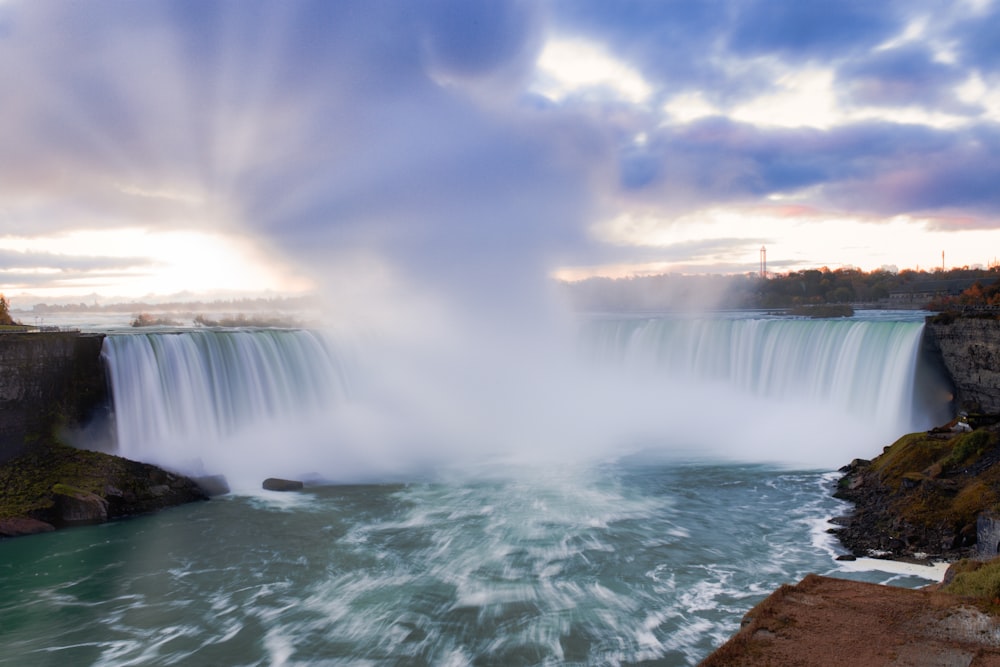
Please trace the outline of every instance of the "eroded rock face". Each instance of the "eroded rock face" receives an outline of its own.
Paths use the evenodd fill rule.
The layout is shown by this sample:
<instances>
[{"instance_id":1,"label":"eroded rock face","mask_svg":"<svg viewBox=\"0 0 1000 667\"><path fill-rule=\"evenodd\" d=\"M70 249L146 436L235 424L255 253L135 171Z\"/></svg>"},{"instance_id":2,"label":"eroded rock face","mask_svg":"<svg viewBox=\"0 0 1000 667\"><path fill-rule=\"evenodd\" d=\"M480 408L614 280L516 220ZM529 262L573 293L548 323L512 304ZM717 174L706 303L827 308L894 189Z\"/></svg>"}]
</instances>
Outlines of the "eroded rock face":
<instances>
[{"instance_id":1,"label":"eroded rock face","mask_svg":"<svg viewBox=\"0 0 1000 667\"><path fill-rule=\"evenodd\" d=\"M1000 320L991 318L963 317L951 317L943 314L928 319L925 329L928 347L934 351L938 351L953 381L955 388L955 402L958 409L971 413L1000 414Z\"/></svg>"},{"instance_id":2,"label":"eroded rock face","mask_svg":"<svg viewBox=\"0 0 1000 667\"><path fill-rule=\"evenodd\" d=\"M0 462L8 461L28 450L26 436L40 436L50 431L56 416L67 426L80 426L108 401L107 381L100 357L104 336L99 334L81 334L73 332L4 333L0 345Z\"/></svg>"}]
</instances>

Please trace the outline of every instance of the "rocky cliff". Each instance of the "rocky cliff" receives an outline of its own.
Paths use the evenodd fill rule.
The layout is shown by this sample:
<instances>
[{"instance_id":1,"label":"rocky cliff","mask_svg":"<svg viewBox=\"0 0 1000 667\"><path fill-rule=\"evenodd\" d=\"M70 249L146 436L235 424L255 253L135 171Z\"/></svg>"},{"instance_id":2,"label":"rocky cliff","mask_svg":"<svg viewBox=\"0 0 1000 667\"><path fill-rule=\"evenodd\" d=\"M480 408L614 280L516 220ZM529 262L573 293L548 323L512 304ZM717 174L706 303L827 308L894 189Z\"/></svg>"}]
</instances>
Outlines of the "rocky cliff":
<instances>
[{"instance_id":1,"label":"rocky cliff","mask_svg":"<svg viewBox=\"0 0 1000 667\"><path fill-rule=\"evenodd\" d=\"M109 416L109 390L101 354L104 336L72 332L0 333L0 537L27 535L75 525L98 523L208 498L200 483L157 467L106 454L66 446L79 429ZM98 422L92 431L108 433Z\"/></svg>"},{"instance_id":2,"label":"rocky cliff","mask_svg":"<svg viewBox=\"0 0 1000 667\"><path fill-rule=\"evenodd\" d=\"M980 519L986 514L993 516L1000 507L1000 417L1000 321L991 314L959 316L954 314L941 314L927 319L924 340L924 355L931 364L940 364L954 388L953 409L968 412L968 419L957 420L929 432L905 435L871 461L857 460L841 469L845 474L834 494L855 504L851 515L833 520L842 527L837 533L842 543L857 555L879 554L894 557L905 557L919 554L951 560L979 554L979 533L988 534L995 545L994 532Z\"/></svg>"},{"instance_id":3,"label":"rocky cliff","mask_svg":"<svg viewBox=\"0 0 1000 667\"><path fill-rule=\"evenodd\" d=\"M973 414L1000 415L1000 320L991 315L981 317L971 316L959 316L944 313L927 319L925 331L925 345L929 354L939 356L951 377L955 390L955 404L957 409Z\"/></svg>"},{"instance_id":4,"label":"rocky cliff","mask_svg":"<svg viewBox=\"0 0 1000 667\"><path fill-rule=\"evenodd\" d=\"M77 427L84 425L96 412L107 406L109 396L106 377L100 356L104 335L70 332L0 333L0 464L26 452L31 444L48 435L58 425Z\"/></svg>"}]
</instances>

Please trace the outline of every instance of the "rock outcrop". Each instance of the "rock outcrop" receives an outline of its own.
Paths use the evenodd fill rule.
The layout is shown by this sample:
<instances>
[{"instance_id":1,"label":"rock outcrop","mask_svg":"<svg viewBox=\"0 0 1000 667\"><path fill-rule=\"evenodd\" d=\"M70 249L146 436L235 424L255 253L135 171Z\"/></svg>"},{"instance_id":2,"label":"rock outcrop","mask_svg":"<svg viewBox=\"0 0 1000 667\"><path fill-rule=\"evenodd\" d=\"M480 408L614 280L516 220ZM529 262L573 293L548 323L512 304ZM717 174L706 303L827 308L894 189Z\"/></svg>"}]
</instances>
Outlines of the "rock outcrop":
<instances>
[{"instance_id":1,"label":"rock outcrop","mask_svg":"<svg viewBox=\"0 0 1000 667\"><path fill-rule=\"evenodd\" d=\"M104 336L100 334L83 334L76 332L40 332L36 333L4 333L0 339L0 464L26 452L31 444L48 435L56 426L79 427L108 403L107 380L101 357Z\"/></svg>"},{"instance_id":2,"label":"rock outcrop","mask_svg":"<svg viewBox=\"0 0 1000 667\"><path fill-rule=\"evenodd\" d=\"M25 454L0 466L0 536L14 536L44 532L61 527L96 523L151 512L189 502L207 499L206 493L192 480L154 466L102 453L80 450L50 442L33 447Z\"/></svg>"},{"instance_id":3,"label":"rock outcrop","mask_svg":"<svg viewBox=\"0 0 1000 667\"><path fill-rule=\"evenodd\" d=\"M1000 426L996 424L1000 411L1000 321L991 314L982 317L942 314L926 319L923 355L941 366L954 388L954 409L968 412L968 417L927 433L905 435L872 461L856 461L841 469L845 474L835 495L855 503L850 516L833 519L841 528L836 532L842 543L856 555L911 556L919 554L951 560L969 556L982 558L993 557L1000 542L1000 522L995 526L981 517L1000 507ZM977 546L988 532L990 544L986 550Z\"/></svg>"},{"instance_id":4,"label":"rock outcrop","mask_svg":"<svg viewBox=\"0 0 1000 667\"><path fill-rule=\"evenodd\" d=\"M975 555L978 517L1000 502L1000 434L992 426L967 433L920 433L904 436L871 461L857 460L841 469L846 475L839 482L835 496L855 503L850 516L833 519L841 528L836 533L841 542L857 556L913 557L918 556L951 560Z\"/></svg>"},{"instance_id":5,"label":"rock outcrop","mask_svg":"<svg viewBox=\"0 0 1000 667\"><path fill-rule=\"evenodd\" d=\"M927 319L925 330L925 343L930 354L939 355L952 379L955 389L955 404L957 409L973 414L1000 415L1000 320L991 314L980 317L972 316L959 316L943 313Z\"/></svg>"},{"instance_id":6,"label":"rock outcrop","mask_svg":"<svg viewBox=\"0 0 1000 667\"><path fill-rule=\"evenodd\" d=\"M301 481L295 480L290 480L279 478L266 478L262 484L262 488L265 490L285 492L302 490L305 484Z\"/></svg>"}]
</instances>

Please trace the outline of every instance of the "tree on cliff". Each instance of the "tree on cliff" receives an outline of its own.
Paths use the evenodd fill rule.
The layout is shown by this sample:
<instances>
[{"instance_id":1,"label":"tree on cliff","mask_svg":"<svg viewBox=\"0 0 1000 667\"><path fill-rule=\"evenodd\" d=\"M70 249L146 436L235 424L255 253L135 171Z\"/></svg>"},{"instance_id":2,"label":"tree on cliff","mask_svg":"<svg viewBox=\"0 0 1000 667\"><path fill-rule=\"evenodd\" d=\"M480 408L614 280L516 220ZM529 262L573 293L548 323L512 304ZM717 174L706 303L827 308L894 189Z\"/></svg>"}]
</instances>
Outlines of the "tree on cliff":
<instances>
[{"instance_id":1,"label":"tree on cliff","mask_svg":"<svg viewBox=\"0 0 1000 667\"><path fill-rule=\"evenodd\" d=\"M0 294L0 325L15 325L19 324L11 317L9 310L9 300L2 294Z\"/></svg>"}]
</instances>

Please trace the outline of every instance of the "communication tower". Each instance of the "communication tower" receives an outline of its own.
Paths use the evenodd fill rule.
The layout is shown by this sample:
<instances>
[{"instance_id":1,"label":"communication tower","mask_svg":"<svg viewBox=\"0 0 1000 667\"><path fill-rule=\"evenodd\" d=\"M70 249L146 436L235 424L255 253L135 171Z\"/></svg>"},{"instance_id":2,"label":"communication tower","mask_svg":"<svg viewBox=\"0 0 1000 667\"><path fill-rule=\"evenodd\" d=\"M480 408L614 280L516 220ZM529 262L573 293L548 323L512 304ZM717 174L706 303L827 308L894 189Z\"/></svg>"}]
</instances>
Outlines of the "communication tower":
<instances>
[{"instance_id":1,"label":"communication tower","mask_svg":"<svg viewBox=\"0 0 1000 667\"><path fill-rule=\"evenodd\" d=\"M766 259L766 247L762 245L760 252L760 277L765 279L767 278Z\"/></svg>"}]
</instances>

